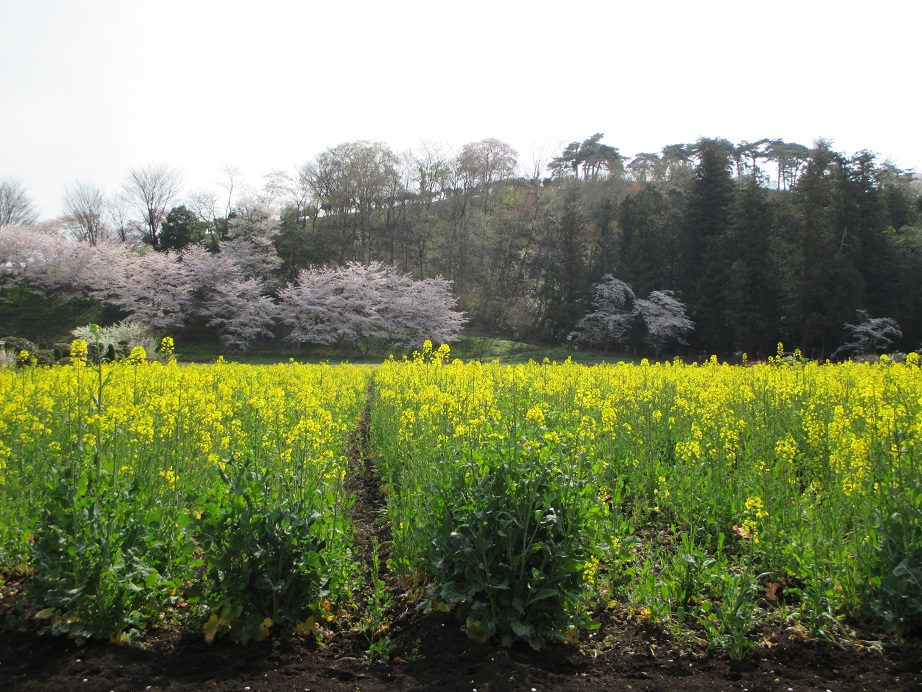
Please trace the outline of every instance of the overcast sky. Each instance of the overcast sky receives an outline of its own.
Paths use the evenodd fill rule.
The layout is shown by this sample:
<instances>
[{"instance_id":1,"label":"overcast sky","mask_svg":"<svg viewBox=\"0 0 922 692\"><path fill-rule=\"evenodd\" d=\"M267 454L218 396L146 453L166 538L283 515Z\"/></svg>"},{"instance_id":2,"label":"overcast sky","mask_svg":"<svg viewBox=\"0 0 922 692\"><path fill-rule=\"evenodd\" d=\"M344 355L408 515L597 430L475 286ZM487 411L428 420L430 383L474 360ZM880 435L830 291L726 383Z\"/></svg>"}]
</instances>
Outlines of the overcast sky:
<instances>
[{"instance_id":1,"label":"overcast sky","mask_svg":"<svg viewBox=\"0 0 922 692\"><path fill-rule=\"evenodd\" d=\"M904 168L922 169L921 2L731 1L519 1L407 2L173 0L0 0L0 177L20 178L45 219L59 214L64 186L79 179L115 191L132 165L167 163L183 170L186 190L215 184L222 165L235 165L252 186L273 169L291 169L338 143L361 139L385 142L399 152L424 140L442 141L454 148L490 136L512 144L526 163L537 150L606 132L604 141L628 156L704 136L753 141L767 136L808 145L821 136L833 140L835 149L849 154L866 148Z\"/></svg>"}]
</instances>

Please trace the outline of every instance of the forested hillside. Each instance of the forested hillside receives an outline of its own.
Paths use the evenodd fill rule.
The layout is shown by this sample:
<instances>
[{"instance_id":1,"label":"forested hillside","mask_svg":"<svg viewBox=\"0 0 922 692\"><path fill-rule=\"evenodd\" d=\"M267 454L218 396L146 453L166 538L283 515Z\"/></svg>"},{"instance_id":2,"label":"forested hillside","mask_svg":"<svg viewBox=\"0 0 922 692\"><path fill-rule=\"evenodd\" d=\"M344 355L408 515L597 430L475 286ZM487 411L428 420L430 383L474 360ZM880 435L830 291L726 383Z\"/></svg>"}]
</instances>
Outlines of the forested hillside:
<instances>
[{"instance_id":1,"label":"forested hillside","mask_svg":"<svg viewBox=\"0 0 922 692\"><path fill-rule=\"evenodd\" d=\"M493 138L466 145L456 152L433 145L400 156L383 143L356 141L329 148L291 175L275 172L246 197L235 196L233 173L228 175L226 203L205 192L166 195L160 203L143 202L143 180L127 180L120 207L100 198L93 208L101 228L86 222L88 211L72 203L59 225L85 243L102 245L104 235L130 244L134 237L181 265L180 253L200 244L234 265L235 294L266 307L311 268L380 262L418 281L440 277L450 281L460 309L468 313L467 331L551 343L565 343L593 303L593 288L610 276L629 286L637 296L670 295L684 305L695 326L681 352L768 356L780 341L813 357L826 358L847 338L846 326L866 317L896 319L903 332L895 347L910 351L922 346L922 199L918 177L864 152L847 157L822 140L809 147L773 139L735 145L722 139L705 139L627 158L597 134L527 166L508 145ZM5 285L35 284L41 262L11 253L13 226L0 230ZM601 346L642 351L648 348L637 333ZM223 319L175 325L194 332L227 324L228 296ZM277 319L258 327L284 336L294 325ZM181 294L190 295L208 284L193 272ZM133 315L133 302L97 292L98 296ZM171 170L147 168L132 172L164 177ZM59 281L48 295L73 289ZM160 267L161 281L173 271Z\"/></svg>"}]
</instances>

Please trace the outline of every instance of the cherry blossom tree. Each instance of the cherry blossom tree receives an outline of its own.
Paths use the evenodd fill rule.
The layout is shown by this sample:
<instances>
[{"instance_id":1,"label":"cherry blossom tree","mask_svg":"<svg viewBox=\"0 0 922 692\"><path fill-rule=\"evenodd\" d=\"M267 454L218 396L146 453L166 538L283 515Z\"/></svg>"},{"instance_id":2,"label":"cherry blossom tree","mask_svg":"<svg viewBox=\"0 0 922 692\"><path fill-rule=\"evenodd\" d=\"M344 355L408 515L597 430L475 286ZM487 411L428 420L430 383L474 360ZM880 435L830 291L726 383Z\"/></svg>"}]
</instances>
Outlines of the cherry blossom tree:
<instances>
[{"instance_id":1,"label":"cherry blossom tree","mask_svg":"<svg viewBox=\"0 0 922 692\"><path fill-rule=\"evenodd\" d=\"M872 318L865 310L859 310L857 316L862 321L857 324L846 324L845 328L850 336L850 340L843 344L832 353L832 357L866 355L881 353L892 347L895 339L901 338L903 334L896 320L887 317L879 318Z\"/></svg>"},{"instance_id":2,"label":"cherry blossom tree","mask_svg":"<svg viewBox=\"0 0 922 692\"><path fill-rule=\"evenodd\" d=\"M605 275L602 281L593 287L593 309L577 322L576 330L568 337L575 341L604 346L612 343L625 345L632 341L639 343L640 339L658 355L671 343L686 344L685 337L694 330L694 323L687 317L685 304L678 300L671 291L654 291L645 299L638 299L629 285L611 275Z\"/></svg>"},{"instance_id":3,"label":"cherry blossom tree","mask_svg":"<svg viewBox=\"0 0 922 692\"><path fill-rule=\"evenodd\" d=\"M593 309L577 322L575 331L570 334L569 339L598 345L606 346L610 343L626 344L631 333L633 322L637 314L637 299L631 287L626 283L609 275L605 275L602 281L593 287Z\"/></svg>"},{"instance_id":4,"label":"cherry blossom tree","mask_svg":"<svg viewBox=\"0 0 922 692\"><path fill-rule=\"evenodd\" d=\"M88 264L91 260L92 250L88 244L75 242L53 231L37 227L23 227L11 226L0 231L0 284L17 284L48 292L59 291L63 289L82 290L82 277Z\"/></svg>"},{"instance_id":5,"label":"cherry blossom tree","mask_svg":"<svg viewBox=\"0 0 922 692\"><path fill-rule=\"evenodd\" d=\"M57 243L57 238L28 227L11 225L0 230L0 283L16 283L29 285L35 276L44 271L44 266L49 256L55 253L54 247Z\"/></svg>"},{"instance_id":6,"label":"cherry blossom tree","mask_svg":"<svg viewBox=\"0 0 922 692\"><path fill-rule=\"evenodd\" d=\"M274 323L277 308L266 293L264 284L254 278L246 278L243 270L235 260L226 253L213 253L200 246L192 246L182 253L180 260L189 276L194 277L194 283L189 310L191 314L199 314L207 319L207 326L218 328L222 343L229 348L245 350L259 337L274 337L270 329Z\"/></svg>"},{"instance_id":7,"label":"cherry blossom tree","mask_svg":"<svg viewBox=\"0 0 922 692\"><path fill-rule=\"evenodd\" d=\"M378 265L365 266L357 263L351 263L343 267L328 269L309 269L301 271L296 282L288 285L279 292L279 310L282 321L293 329L285 338L296 343L331 344L341 342L357 344L370 339L379 339L385 336L377 310L381 308L380 287L382 276Z\"/></svg>"},{"instance_id":8,"label":"cherry blossom tree","mask_svg":"<svg viewBox=\"0 0 922 692\"><path fill-rule=\"evenodd\" d=\"M646 328L646 343L653 348L659 357L665 347L673 343L687 345L686 337L694 331L694 322L687 317L685 304L678 300L671 291L655 291L650 293L646 299L638 301L638 306L641 317Z\"/></svg>"},{"instance_id":9,"label":"cherry blossom tree","mask_svg":"<svg viewBox=\"0 0 922 692\"><path fill-rule=\"evenodd\" d=\"M389 271L383 289L383 304L378 311L389 343L406 347L417 346L427 339L443 343L456 340L466 320L463 313L456 311L456 301L451 290L452 282L439 277L415 281L407 275Z\"/></svg>"},{"instance_id":10,"label":"cherry blossom tree","mask_svg":"<svg viewBox=\"0 0 922 692\"><path fill-rule=\"evenodd\" d=\"M183 250L180 257L186 271L191 275L195 277L196 291L206 294L222 283L242 276L241 269L231 257L225 253L212 252L202 245L192 245ZM204 295L198 296L204 299Z\"/></svg>"},{"instance_id":11,"label":"cherry blossom tree","mask_svg":"<svg viewBox=\"0 0 922 692\"><path fill-rule=\"evenodd\" d=\"M228 348L244 350L250 347L255 340L261 337L273 338L274 335L270 329L273 325L277 309L271 298L263 294L261 283L254 279L245 279L237 277L220 282L216 285L208 300L201 308L201 313L208 321L208 326L219 328L221 342Z\"/></svg>"},{"instance_id":12,"label":"cherry blossom tree","mask_svg":"<svg viewBox=\"0 0 922 692\"><path fill-rule=\"evenodd\" d=\"M229 254L209 252L201 246L190 247L180 255L174 252L132 252L125 243L100 241L94 245L36 227L9 227L0 231L0 285L15 284L32 288L64 299L91 296L114 305L125 312L131 322L162 333L174 331L199 318L219 332L222 343L230 348L245 349L258 337L272 337L276 307L260 281L246 276L243 268Z\"/></svg>"},{"instance_id":13,"label":"cherry blossom tree","mask_svg":"<svg viewBox=\"0 0 922 692\"><path fill-rule=\"evenodd\" d=\"M279 317L292 330L285 338L292 342L322 344L349 343L358 346L377 340L393 345L410 346L417 345L427 338L444 342L456 339L467 320L463 313L456 310L456 301L451 292L451 282L440 278L417 281L382 263L368 264L350 263L342 268L302 270L297 281L285 287L279 294Z\"/></svg>"},{"instance_id":14,"label":"cherry blossom tree","mask_svg":"<svg viewBox=\"0 0 922 692\"><path fill-rule=\"evenodd\" d=\"M128 245L117 239L110 242L100 242L87 253L74 279L75 289L89 295L104 296L111 288L114 283L121 283L125 274L131 270L133 254ZM84 243L84 247L89 247Z\"/></svg>"},{"instance_id":15,"label":"cherry blossom tree","mask_svg":"<svg viewBox=\"0 0 922 692\"><path fill-rule=\"evenodd\" d=\"M105 300L127 312L132 320L148 325L158 331L171 331L181 328L198 318L204 319L207 326L216 328L224 345L230 348L247 349L258 337L271 337L276 308L259 280L246 277L244 270L233 258L222 253L216 254L194 245L181 254L170 252L150 252L129 257L126 267L100 292Z\"/></svg>"},{"instance_id":16,"label":"cherry blossom tree","mask_svg":"<svg viewBox=\"0 0 922 692\"><path fill-rule=\"evenodd\" d=\"M57 295L67 299L86 296L87 267L94 261L94 248L85 242L77 242L54 235L46 238L41 265L29 279L30 285L48 293Z\"/></svg>"},{"instance_id":17,"label":"cherry blossom tree","mask_svg":"<svg viewBox=\"0 0 922 692\"><path fill-rule=\"evenodd\" d=\"M132 259L128 248L122 243L99 242L94 246L84 241L77 241L52 230L39 226L31 228L9 228L0 233L0 286L11 284L30 289L38 295L44 295L47 299L57 301L59 305L90 297L103 300L118 286L128 282L125 277L130 276Z\"/></svg>"},{"instance_id":18,"label":"cherry blossom tree","mask_svg":"<svg viewBox=\"0 0 922 692\"><path fill-rule=\"evenodd\" d=\"M272 275L283 263L278 255L273 242L279 231L278 218L274 216L269 208L258 203L243 205L236 216L228 221L227 238L220 244L220 250L234 261L248 278L254 278L264 282L271 282Z\"/></svg>"},{"instance_id":19,"label":"cherry blossom tree","mask_svg":"<svg viewBox=\"0 0 922 692\"><path fill-rule=\"evenodd\" d=\"M107 286L97 290L97 295L127 313L132 321L147 325L158 332L168 332L183 327L189 315L187 310L194 288L194 278L173 252L148 252L142 255L131 255L118 275L112 277Z\"/></svg>"}]
</instances>

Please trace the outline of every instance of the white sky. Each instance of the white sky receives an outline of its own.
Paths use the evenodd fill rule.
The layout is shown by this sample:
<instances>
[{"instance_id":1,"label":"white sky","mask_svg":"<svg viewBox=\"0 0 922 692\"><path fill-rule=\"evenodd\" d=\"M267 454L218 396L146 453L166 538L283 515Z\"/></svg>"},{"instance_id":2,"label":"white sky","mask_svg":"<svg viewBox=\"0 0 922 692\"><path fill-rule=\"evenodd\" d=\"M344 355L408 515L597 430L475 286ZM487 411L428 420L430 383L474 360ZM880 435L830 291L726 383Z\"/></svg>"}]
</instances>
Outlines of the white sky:
<instances>
[{"instance_id":1,"label":"white sky","mask_svg":"<svg viewBox=\"0 0 922 692\"><path fill-rule=\"evenodd\" d=\"M454 148L490 136L509 142L527 164L533 150L606 132L604 141L628 156L705 136L752 141L768 136L809 145L818 137L832 138L836 151L869 149L905 168L922 170L921 3L917 0L863 2L811 0L761 2L738 0L479 1L213 0L0 0L0 177L20 177L44 219L59 214L64 186L80 179L116 191L130 166L167 163L184 171L186 191L216 183L221 165L235 165L251 185L273 169L292 169L327 148L358 138L385 142L399 152L424 140L442 141Z\"/></svg>"}]
</instances>

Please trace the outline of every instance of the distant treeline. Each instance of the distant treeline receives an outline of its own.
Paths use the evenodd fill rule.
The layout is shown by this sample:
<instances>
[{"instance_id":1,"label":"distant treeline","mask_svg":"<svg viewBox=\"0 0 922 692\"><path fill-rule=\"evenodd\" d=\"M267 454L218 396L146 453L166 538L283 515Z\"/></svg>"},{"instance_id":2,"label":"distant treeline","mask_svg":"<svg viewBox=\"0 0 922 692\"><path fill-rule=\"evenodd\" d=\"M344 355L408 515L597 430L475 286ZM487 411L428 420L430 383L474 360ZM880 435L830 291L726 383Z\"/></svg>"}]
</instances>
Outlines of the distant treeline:
<instances>
[{"instance_id":1,"label":"distant treeline","mask_svg":"<svg viewBox=\"0 0 922 692\"><path fill-rule=\"evenodd\" d=\"M922 200L918 178L864 152L846 158L821 140L811 147L768 140L734 146L726 140L703 139L693 145L675 145L627 160L597 136L572 144L549 162L550 178L517 177L514 152L495 139L468 146L455 160L418 160L414 180L406 184L396 179L374 191L358 163L372 159L378 145L359 143L333 148L302 169L302 180L312 192L312 205L285 210L276 244L289 277L304 265L380 260L419 277L441 275L451 280L475 331L554 343L564 341L589 306L592 286L608 273L631 285L638 294L671 289L685 303L696 326L691 348L706 353L764 355L775 353L778 340L816 357L826 357L843 339L843 324L856 322L856 310L897 319L904 332L904 350L922 346Z\"/></svg>"},{"instance_id":2,"label":"distant treeline","mask_svg":"<svg viewBox=\"0 0 922 692\"><path fill-rule=\"evenodd\" d=\"M845 324L855 322L859 313L896 319L904 335L897 347L909 351L922 347L922 195L918 177L864 151L846 157L821 139L811 147L767 139L735 145L724 139L705 139L627 158L596 134L544 160L534 159L528 172L510 145L491 138L452 151L430 144L400 155L381 142L355 141L327 149L290 176L279 171L266 176L263 188L245 198L236 195L233 169L227 169L226 202L207 192L189 193L179 205L176 169L150 167L133 170L120 197L106 202L99 190L81 183L68 190L61 227L92 245L107 238L178 252L198 243L226 255L271 298L308 267L383 262L418 279L441 276L452 281L460 308L469 314L468 332L550 343L563 343L590 307L594 287L608 274L631 286L637 295L671 290L696 324L687 352L726 355L745 352L752 358L774 354L778 342L824 359L845 339ZM154 204L147 191L166 190Z\"/></svg>"}]
</instances>

